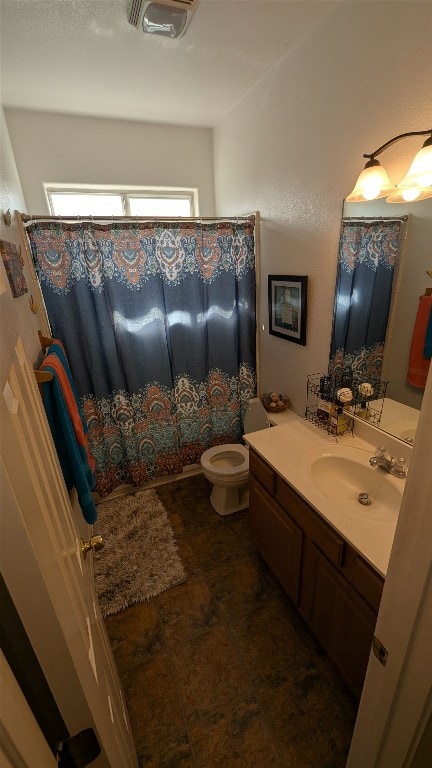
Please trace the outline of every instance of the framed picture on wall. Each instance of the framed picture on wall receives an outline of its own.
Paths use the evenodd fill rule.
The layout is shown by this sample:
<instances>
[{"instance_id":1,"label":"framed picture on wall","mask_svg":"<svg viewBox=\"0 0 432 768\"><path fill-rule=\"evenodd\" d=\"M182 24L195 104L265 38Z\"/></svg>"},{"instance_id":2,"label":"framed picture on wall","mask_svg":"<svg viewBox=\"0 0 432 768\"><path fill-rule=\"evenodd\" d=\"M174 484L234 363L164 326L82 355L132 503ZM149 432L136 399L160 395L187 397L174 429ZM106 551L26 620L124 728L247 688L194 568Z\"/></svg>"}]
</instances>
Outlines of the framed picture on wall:
<instances>
[{"instance_id":1,"label":"framed picture on wall","mask_svg":"<svg viewBox=\"0 0 432 768\"><path fill-rule=\"evenodd\" d=\"M277 275L268 275L269 333L302 345L306 345L307 297L307 276Z\"/></svg>"},{"instance_id":2,"label":"framed picture on wall","mask_svg":"<svg viewBox=\"0 0 432 768\"><path fill-rule=\"evenodd\" d=\"M6 241L0 239L0 252L2 257L13 298L17 298L28 292L28 288L26 282L23 272L23 260L21 256L21 247L18 248L14 243Z\"/></svg>"}]
</instances>

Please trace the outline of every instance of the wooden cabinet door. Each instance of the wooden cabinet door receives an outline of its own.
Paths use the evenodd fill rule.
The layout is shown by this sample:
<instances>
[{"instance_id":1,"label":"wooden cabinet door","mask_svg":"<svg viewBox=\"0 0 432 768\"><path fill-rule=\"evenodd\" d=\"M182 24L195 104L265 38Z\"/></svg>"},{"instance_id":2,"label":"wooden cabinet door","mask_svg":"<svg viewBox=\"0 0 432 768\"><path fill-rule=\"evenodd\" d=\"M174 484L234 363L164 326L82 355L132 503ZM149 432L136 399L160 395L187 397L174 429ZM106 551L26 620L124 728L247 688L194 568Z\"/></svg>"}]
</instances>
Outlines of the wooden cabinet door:
<instances>
[{"instance_id":1,"label":"wooden cabinet door","mask_svg":"<svg viewBox=\"0 0 432 768\"><path fill-rule=\"evenodd\" d=\"M354 590L337 570L325 557L316 546L310 543L305 553L303 579L302 604L305 618L316 637L335 665L354 694L360 698L372 643L376 615Z\"/></svg>"},{"instance_id":2,"label":"wooden cabinet door","mask_svg":"<svg viewBox=\"0 0 432 768\"><path fill-rule=\"evenodd\" d=\"M250 494L249 505L252 536L261 554L271 570L278 579L286 592L294 603L298 605L302 543L302 531L274 501L270 495L259 485L252 475L250 481Z\"/></svg>"}]
</instances>

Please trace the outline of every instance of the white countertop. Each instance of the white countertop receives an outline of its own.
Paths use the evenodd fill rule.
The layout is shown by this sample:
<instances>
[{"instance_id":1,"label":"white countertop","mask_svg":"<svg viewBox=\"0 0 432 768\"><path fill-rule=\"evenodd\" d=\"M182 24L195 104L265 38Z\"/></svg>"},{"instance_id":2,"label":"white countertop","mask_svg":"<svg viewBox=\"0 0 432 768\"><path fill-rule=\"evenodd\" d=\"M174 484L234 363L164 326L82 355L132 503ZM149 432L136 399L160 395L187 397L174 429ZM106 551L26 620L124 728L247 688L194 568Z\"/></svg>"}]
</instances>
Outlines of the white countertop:
<instances>
[{"instance_id":1,"label":"white countertop","mask_svg":"<svg viewBox=\"0 0 432 768\"><path fill-rule=\"evenodd\" d=\"M245 435L244 440L283 478L337 531L383 576L386 574L397 521L397 517L389 519L376 519L368 512L369 508L359 506L358 512L351 513L332 503L315 485L308 470L310 463L310 456L316 452L335 451L335 447L360 449L357 454L366 465L376 446L355 435L347 434L337 439L292 412L284 412L284 424ZM405 480L386 474L387 479L403 494ZM383 470L375 469L378 473Z\"/></svg>"},{"instance_id":2,"label":"white countertop","mask_svg":"<svg viewBox=\"0 0 432 768\"><path fill-rule=\"evenodd\" d=\"M380 429L403 439L411 438L414 439L420 413L418 409L411 407L388 398L384 398L373 402L373 406L379 413L381 410Z\"/></svg>"}]
</instances>

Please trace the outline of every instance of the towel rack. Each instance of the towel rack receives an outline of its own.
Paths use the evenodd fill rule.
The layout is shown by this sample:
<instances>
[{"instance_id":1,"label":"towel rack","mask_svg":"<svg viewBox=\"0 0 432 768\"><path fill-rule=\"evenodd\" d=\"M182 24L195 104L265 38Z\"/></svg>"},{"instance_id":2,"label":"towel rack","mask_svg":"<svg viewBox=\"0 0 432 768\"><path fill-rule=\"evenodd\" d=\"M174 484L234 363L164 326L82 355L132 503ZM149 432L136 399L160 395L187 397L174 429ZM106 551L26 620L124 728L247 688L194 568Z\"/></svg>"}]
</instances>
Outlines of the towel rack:
<instances>
[{"instance_id":1,"label":"towel rack","mask_svg":"<svg viewBox=\"0 0 432 768\"><path fill-rule=\"evenodd\" d=\"M40 370L34 370L35 377L38 384L50 381L53 379L53 374L48 371ZM53 343L53 339L45 336L38 329L38 335L42 350L44 351Z\"/></svg>"},{"instance_id":2,"label":"towel rack","mask_svg":"<svg viewBox=\"0 0 432 768\"><path fill-rule=\"evenodd\" d=\"M48 371L38 370L34 370L35 377L38 384L39 384L50 381L53 379L53 374Z\"/></svg>"},{"instance_id":3,"label":"towel rack","mask_svg":"<svg viewBox=\"0 0 432 768\"><path fill-rule=\"evenodd\" d=\"M41 346L42 350L44 350L50 346L53 342L53 338L47 337L42 334L40 330L38 332L39 339Z\"/></svg>"}]
</instances>

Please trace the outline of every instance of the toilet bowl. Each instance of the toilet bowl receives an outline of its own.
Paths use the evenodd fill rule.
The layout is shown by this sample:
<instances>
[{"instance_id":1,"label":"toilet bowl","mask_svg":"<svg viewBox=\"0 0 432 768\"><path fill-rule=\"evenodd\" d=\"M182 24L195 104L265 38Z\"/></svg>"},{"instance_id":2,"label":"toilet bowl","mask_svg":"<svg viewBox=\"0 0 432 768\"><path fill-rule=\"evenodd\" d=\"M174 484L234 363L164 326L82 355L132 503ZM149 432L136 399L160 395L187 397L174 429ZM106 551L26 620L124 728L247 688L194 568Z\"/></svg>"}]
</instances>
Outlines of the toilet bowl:
<instances>
[{"instance_id":1,"label":"toilet bowl","mask_svg":"<svg viewBox=\"0 0 432 768\"><path fill-rule=\"evenodd\" d=\"M221 515L228 515L248 507L249 501L248 483L249 473L249 456L248 449L240 444L226 444L213 447L205 451L202 455L200 461L203 473L212 485L210 501L216 512ZM270 426L266 412L259 399L255 398L249 402L243 425L245 434L263 429Z\"/></svg>"}]
</instances>

